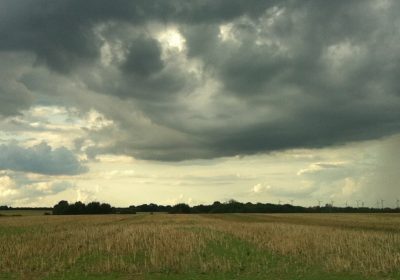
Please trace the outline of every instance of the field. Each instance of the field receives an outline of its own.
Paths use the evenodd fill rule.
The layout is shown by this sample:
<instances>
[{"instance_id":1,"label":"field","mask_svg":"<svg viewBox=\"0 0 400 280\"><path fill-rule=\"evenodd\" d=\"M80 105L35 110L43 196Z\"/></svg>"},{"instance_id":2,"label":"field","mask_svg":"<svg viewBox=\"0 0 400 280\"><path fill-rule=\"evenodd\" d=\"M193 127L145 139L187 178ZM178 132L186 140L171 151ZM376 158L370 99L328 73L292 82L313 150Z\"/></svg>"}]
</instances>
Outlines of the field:
<instances>
[{"instance_id":1,"label":"field","mask_svg":"<svg viewBox=\"0 0 400 280\"><path fill-rule=\"evenodd\" d=\"M40 216L46 214L44 213L48 213L51 214L51 210L0 210L0 216Z\"/></svg>"},{"instance_id":2,"label":"field","mask_svg":"<svg viewBox=\"0 0 400 280\"><path fill-rule=\"evenodd\" d=\"M197 215L139 214L133 215L71 216L0 216L0 279L223 279L380 279L400 279L400 215L392 214L307 214L270 215L266 214L233 214Z\"/></svg>"}]
</instances>

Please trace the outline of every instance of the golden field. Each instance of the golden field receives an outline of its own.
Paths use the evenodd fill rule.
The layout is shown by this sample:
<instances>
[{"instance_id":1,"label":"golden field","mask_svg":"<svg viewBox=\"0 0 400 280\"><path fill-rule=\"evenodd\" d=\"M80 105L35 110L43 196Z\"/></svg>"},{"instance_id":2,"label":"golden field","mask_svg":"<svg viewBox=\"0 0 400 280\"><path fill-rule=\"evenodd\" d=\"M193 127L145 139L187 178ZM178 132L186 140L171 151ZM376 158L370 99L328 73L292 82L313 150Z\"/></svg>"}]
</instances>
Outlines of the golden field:
<instances>
[{"instance_id":1,"label":"golden field","mask_svg":"<svg viewBox=\"0 0 400 280\"><path fill-rule=\"evenodd\" d=\"M0 217L0 279L400 279L400 215L394 214L221 214L198 215L139 214L133 215L53 216L42 216Z\"/></svg>"}]
</instances>

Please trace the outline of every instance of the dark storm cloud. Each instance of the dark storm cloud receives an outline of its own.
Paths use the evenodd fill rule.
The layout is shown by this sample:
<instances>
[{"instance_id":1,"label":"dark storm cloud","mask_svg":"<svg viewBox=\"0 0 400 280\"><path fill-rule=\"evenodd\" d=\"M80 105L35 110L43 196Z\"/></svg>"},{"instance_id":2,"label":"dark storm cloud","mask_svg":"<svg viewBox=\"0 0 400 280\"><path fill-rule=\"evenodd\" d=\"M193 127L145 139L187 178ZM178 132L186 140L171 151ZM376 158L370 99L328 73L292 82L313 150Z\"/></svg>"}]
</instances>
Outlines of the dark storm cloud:
<instances>
[{"instance_id":1,"label":"dark storm cloud","mask_svg":"<svg viewBox=\"0 0 400 280\"><path fill-rule=\"evenodd\" d=\"M103 83L112 84L116 84L112 81L119 80L115 87L110 89L106 94L116 95L122 98L128 98L130 97L159 102L157 100L169 99L178 94L186 87L190 86L194 78L178 65L172 63L168 64L161 59L162 51L159 42L153 38L140 36L132 39L127 44L126 56L123 62L119 65L120 72L114 72L118 77L108 76L103 79L99 90L102 91L108 86Z\"/></svg>"},{"instance_id":2,"label":"dark storm cloud","mask_svg":"<svg viewBox=\"0 0 400 280\"><path fill-rule=\"evenodd\" d=\"M306 91L320 95L326 93L332 93L339 96L353 90L364 91L363 84L371 78L381 80L394 75L393 71L398 74L398 67L389 64L393 56L398 57L399 51L393 42L399 39L396 25L397 17L390 11L383 15L370 6L378 1L367 2L353 1L337 1L328 3L324 1L289 1L286 5L282 4L281 15L276 17L278 10L267 12L267 21L258 18L234 21L232 32L241 44L221 43L218 39L218 25L193 25L185 27L184 32L187 37L190 55L201 58L209 67L214 68L226 88L231 92L248 99L249 95L256 94L279 93L279 89L271 87L285 85L292 85ZM327 72L329 65L322 59L329 47L340 43L366 47L367 56L359 64L344 70L349 71L347 80L339 82L333 80L332 73ZM396 4L392 4L394 10L399 10ZM268 20L273 20L272 24L268 24ZM348 57L350 61L355 53Z\"/></svg>"},{"instance_id":3,"label":"dark storm cloud","mask_svg":"<svg viewBox=\"0 0 400 280\"><path fill-rule=\"evenodd\" d=\"M93 34L88 23L88 18L71 8L68 1L56 1L58 2L44 0L40 1L14 1L4 0L0 5L0 19L1 21L0 34L2 38L0 45L0 50L24 50L34 52L37 56L37 63L44 63L53 69L57 71L65 73L71 71L74 65L93 59L97 57L99 44Z\"/></svg>"},{"instance_id":4,"label":"dark storm cloud","mask_svg":"<svg viewBox=\"0 0 400 280\"><path fill-rule=\"evenodd\" d=\"M28 92L26 94L26 89L22 86L16 83L11 82L11 83L5 82L0 85L0 115L4 116L8 116L18 114L19 110L25 109L29 107L31 103L31 97Z\"/></svg>"},{"instance_id":5,"label":"dark storm cloud","mask_svg":"<svg viewBox=\"0 0 400 280\"><path fill-rule=\"evenodd\" d=\"M23 83L18 80L23 72L24 64L32 58L28 55L23 55L20 57L14 53L0 53L0 116L5 117L18 114L21 110L29 108L33 100L33 96Z\"/></svg>"},{"instance_id":6,"label":"dark storm cloud","mask_svg":"<svg viewBox=\"0 0 400 280\"><path fill-rule=\"evenodd\" d=\"M44 142L40 144L29 148L21 147L15 144L4 145L0 145L0 170L9 170L27 172L50 175L75 175L83 173L87 171L87 168L81 164L75 155L69 150L64 147L53 149Z\"/></svg>"},{"instance_id":7,"label":"dark storm cloud","mask_svg":"<svg viewBox=\"0 0 400 280\"><path fill-rule=\"evenodd\" d=\"M145 38L140 38L135 40L129 48L129 52L124 63L123 62L122 69L123 71L129 73L133 73L137 75L146 77L152 74L160 71L164 67L163 62L161 59L161 49L158 43L155 39Z\"/></svg>"},{"instance_id":8,"label":"dark storm cloud","mask_svg":"<svg viewBox=\"0 0 400 280\"><path fill-rule=\"evenodd\" d=\"M223 1L131 1L119 0L111 2L104 0L25 1L5 0L0 3L0 51L24 51L36 55L37 65L45 65L91 93L80 90L79 96L72 89L63 93L63 99L85 110L92 107L114 121L116 134L106 145L98 142L110 136L108 131L97 131L94 136L99 144L87 150L94 154L105 152L121 153L147 159L164 160L177 160L249 154L301 147L313 148L377 138L400 132L400 87L397 81L400 71L400 4L395 1ZM49 96L56 95L47 88L57 88L50 79L40 79L40 75L31 74L22 79L14 76L16 83ZM167 50L157 35L172 26L180 32L185 42L185 51ZM30 101L22 102L29 92L25 92L16 102L21 102L10 111L0 106L0 114L8 115L28 106ZM16 98L9 86L0 86L0 98ZM102 98L93 98L93 94L101 94Z\"/></svg>"},{"instance_id":9,"label":"dark storm cloud","mask_svg":"<svg viewBox=\"0 0 400 280\"><path fill-rule=\"evenodd\" d=\"M90 62L98 57L100 42L93 32L93 28L96 24L109 21L125 21L140 25L150 20L165 21L172 21L176 20L187 22L218 21L225 20L239 16L244 13L255 14L260 13L266 6L270 5L268 1L230 1L229 6L223 1L195 1L190 3L178 0L166 1L140 1L118 0L112 2L105 0L89 0L84 2L75 0L64 0L60 1L42 0L3 0L0 4L0 50L25 50L32 51L37 55L38 63L44 63L54 70L63 73L68 73L76 66L85 62Z\"/></svg>"}]
</instances>

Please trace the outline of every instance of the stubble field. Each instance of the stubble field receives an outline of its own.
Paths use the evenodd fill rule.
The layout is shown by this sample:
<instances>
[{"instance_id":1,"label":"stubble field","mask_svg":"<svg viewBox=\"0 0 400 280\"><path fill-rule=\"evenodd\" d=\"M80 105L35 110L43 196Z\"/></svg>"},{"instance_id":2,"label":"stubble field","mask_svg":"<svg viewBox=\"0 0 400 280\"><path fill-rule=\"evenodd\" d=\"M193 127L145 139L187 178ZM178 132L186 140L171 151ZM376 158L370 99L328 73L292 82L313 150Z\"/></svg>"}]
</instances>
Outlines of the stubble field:
<instances>
[{"instance_id":1,"label":"stubble field","mask_svg":"<svg viewBox=\"0 0 400 280\"><path fill-rule=\"evenodd\" d=\"M308 215L300 214L271 215L267 214L224 214L202 215L137 214L133 215L66 216L0 216L0 279L272 279L400 279L400 215L390 214L312 214Z\"/></svg>"}]
</instances>

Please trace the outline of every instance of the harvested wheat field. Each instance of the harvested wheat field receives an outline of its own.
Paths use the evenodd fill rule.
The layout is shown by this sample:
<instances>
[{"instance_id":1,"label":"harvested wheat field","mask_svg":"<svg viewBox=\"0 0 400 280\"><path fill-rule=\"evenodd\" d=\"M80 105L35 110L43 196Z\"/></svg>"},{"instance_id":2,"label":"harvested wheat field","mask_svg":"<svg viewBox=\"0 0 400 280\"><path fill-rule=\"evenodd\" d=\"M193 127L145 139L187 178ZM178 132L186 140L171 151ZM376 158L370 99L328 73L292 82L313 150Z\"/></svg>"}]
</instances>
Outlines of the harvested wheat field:
<instances>
[{"instance_id":1,"label":"harvested wheat field","mask_svg":"<svg viewBox=\"0 0 400 280\"><path fill-rule=\"evenodd\" d=\"M283 215L255 214L235 214L201 215L138 214L132 215L0 217L0 279L400 279L400 215L390 214L355 215L351 214L287 214Z\"/></svg>"}]
</instances>

